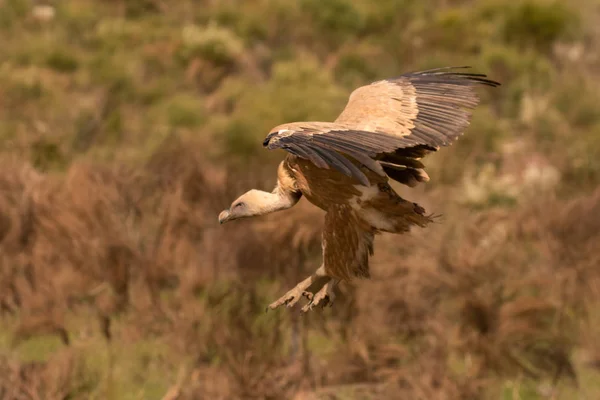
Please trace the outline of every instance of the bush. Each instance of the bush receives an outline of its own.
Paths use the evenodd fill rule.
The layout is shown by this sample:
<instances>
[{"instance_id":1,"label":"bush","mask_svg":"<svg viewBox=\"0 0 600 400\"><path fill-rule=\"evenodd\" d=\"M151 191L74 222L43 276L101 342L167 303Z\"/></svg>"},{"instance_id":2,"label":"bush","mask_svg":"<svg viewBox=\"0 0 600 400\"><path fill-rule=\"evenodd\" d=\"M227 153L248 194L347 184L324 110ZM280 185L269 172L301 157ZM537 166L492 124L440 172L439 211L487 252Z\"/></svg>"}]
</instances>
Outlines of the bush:
<instances>
[{"instance_id":1,"label":"bush","mask_svg":"<svg viewBox=\"0 0 600 400\"><path fill-rule=\"evenodd\" d=\"M554 1L550 2L535 0L523 0L508 8L503 27L503 35L508 42L516 45L521 48L530 46L546 52L550 50L552 44L558 40L568 38L574 34L574 30L578 23L577 17L565 3L561 1Z\"/></svg>"},{"instance_id":2,"label":"bush","mask_svg":"<svg viewBox=\"0 0 600 400\"><path fill-rule=\"evenodd\" d=\"M301 0L301 9L309 15L309 19L314 26L320 30L323 36L327 40L333 41L334 44L338 44L348 40L355 36L359 35L363 29L365 24L364 17L355 7L353 2L348 0L333 0L326 2L322 2L318 0Z\"/></svg>"},{"instance_id":3,"label":"bush","mask_svg":"<svg viewBox=\"0 0 600 400\"><path fill-rule=\"evenodd\" d=\"M48 55L46 61L47 66L59 72L71 73L77 70L79 63L77 59L73 56L72 52L61 50L55 50Z\"/></svg>"},{"instance_id":4,"label":"bush","mask_svg":"<svg viewBox=\"0 0 600 400\"><path fill-rule=\"evenodd\" d=\"M184 62L188 62L196 56L220 66L233 64L237 60L244 48L243 44L237 36L230 30L213 24L210 24L205 27L201 27L193 25L185 26L182 31L182 44L179 50L178 55Z\"/></svg>"}]
</instances>

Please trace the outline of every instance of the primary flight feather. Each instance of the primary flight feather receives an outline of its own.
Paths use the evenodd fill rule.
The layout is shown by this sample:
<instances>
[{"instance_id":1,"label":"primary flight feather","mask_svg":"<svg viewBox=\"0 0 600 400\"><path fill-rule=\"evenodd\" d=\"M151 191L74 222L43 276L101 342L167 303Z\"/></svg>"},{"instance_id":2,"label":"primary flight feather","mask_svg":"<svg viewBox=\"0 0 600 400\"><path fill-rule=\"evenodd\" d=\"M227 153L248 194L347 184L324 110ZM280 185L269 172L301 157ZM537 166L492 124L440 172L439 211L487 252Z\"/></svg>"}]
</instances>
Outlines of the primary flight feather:
<instances>
[{"instance_id":1,"label":"primary flight feather","mask_svg":"<svg viewBox=\"0 0 600 400\"><path fill-rule=\"evenodd\" d=\"M369 277L368 257L373 253L373 236L379 232L404 233L413 225L425 226L431 221L421 206L401 198L388 183L389 178L412 187L430 179L419 160L427 154L450 144L465 131L470 122L471 110L480 102L474 87L478 85L499 86L498 82L487 79L483 74L456 72L457 68L441 68L405 74L395 78L378 81L355 89L351 94L345 108L334 122L298 122L283 124L272 129L263 142L268 149L283 149L289 153L279 166L277 185L271 193L252 189L233 202L230 208L218 215L221 223L244 217L262 215L292 207L303 196L326 212L322 241L323 246L323 263L314 273L268 307L273 309L285 304L291 307L304 295L310 300L303 308L305 312L317 305L332 304L334 299L333 289L342 280L349 280L355 277ZM330 278L315 295L305 290L322 275Z\"/></svg>"}]
</instances>

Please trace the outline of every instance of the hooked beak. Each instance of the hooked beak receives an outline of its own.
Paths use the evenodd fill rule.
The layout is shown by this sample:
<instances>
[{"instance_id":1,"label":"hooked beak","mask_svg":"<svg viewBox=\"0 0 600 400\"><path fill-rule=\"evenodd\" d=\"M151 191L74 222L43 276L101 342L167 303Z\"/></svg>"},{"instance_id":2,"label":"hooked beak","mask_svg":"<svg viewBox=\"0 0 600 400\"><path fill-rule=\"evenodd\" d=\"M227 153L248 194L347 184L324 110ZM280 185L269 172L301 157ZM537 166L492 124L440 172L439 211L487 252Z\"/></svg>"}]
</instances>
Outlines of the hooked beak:
<instances>
[{"instance_id":1,"label":"hooked beak","mask_svg":"<svg viewBox=\"0 0 600 400\"><path fill-rule=\"evenodd\" d=\"M230 214L229 210L225 210L221 212L218 217L219 223L222 224L226 222L230 219Z\"/></svg>"}]
</instances>

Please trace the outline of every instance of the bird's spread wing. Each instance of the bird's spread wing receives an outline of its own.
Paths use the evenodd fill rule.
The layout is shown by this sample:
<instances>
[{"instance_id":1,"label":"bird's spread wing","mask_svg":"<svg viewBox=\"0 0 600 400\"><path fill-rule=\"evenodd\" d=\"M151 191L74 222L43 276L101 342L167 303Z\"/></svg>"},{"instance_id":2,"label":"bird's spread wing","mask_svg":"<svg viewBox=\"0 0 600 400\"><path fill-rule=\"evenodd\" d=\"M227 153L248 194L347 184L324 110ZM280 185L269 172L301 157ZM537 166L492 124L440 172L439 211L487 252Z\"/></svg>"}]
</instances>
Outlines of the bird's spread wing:
<instances>
[{"instance_id":1,"label":"bird's spread wing","mask_svg":"<svg viewBox=\"0 0 600 400\"><path fill-rule=\"evenodd\" d=\"M363 185L368 185L368 180L355 163L341 154L346 154L365 166L381 175L384 175L383 167L374 159L378 153L391 152L404 145L404 138L398 138L382 133L344 129L329 123L311 123L303 124L299 123L294 130L290 130L273 135L264 142L269 149L283 149L294 155L307 159L319 167L324 168L334 167L348 176L355 176Z\"/></svg>"},{"instance_id":2,"label":"bird's spread wing","mask_svg":"<svg viewBox=\"0 0 600 400\"><path fill-rule=\"evenodd\" d=\"M371 229L356 218L349 206L338 206L330 209L326 214L322 240L324 265L327 275L340 279L349 279L355 277L369 277L369 256L373 254L373 245L374 235Z\"/></svg>"},{"instance_id":3,"label":"bird's spread wing","mask_svg":"<svg viewBox=\"0 0 600 400\"><path fill-rule=\"evenodd\" d=\"M474 108L480 101L473 87L477 85L498 86L497 82L486 79L485 75L461 72L453 72L451 67L405 74L397 78L379 81L356 89L350 96L348 103L335 122L359 130L381 132L393 137L410 138L411 143L438 147L450 144L468 126L471 114L469 110Z\"/></svg>"},{"instance_id":4,"label":"bird's spread wing","mask_svg":"<svg viewBox=\"0 0 600 400\"><path fill-rule=\"evenodd\" d=\"M263 144L270 149L281 148L293 154L310 160L316 165L323 168L333 167L349 176L353 176L364 184L368 184L368 180L355 164L339 153L346 155L381 175L393 170L419 169L423 166L416 160L428 152L449 144L464 132L470 121L471 111L478 103L479 99L474 89L475 85L499 86L497 82L488 79L482 74L455 72L450 68L439 69L405 74L393 79L382 80L359 88L353 91L345 108L334 123L289 123L289 129L281 129L270 133ZM397 154L398 149L407 150ZM391 157L381 157L387 154Z\"/></svg>"}]
</instances>

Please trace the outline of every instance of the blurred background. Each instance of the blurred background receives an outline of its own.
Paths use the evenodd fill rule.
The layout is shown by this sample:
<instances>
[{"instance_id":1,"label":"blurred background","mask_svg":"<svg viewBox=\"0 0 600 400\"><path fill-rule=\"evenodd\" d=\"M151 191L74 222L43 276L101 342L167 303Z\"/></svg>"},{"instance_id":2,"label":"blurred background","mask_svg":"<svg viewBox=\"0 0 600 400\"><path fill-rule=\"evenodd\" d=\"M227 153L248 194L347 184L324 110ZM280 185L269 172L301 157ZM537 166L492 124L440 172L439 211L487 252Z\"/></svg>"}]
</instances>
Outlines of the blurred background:
<instances>
[{"instance_id":1,"label":"blurred background","mask_svg":"<svg viewBox=\"0 0 600 400\"><path fill-rule=\"evenodd\" d=\"M0 399L20 399L596 399L600 397L600 6L596 0L297 0L66 0L58 1L0 0ZM260 142L274 125L297 120L334 120L355 87L414 70L467 64L503 84L498 89L480 89L482 101L466 134L456 144L424 159L431 181L414 189L395 186L402 196L444 216L441 222L405 235L379 235L371 265L372 280L340 285L335 306L302 317L298 309L264 313L265 307L320 264L322 212L303 199L293 210L218 227L217 214L250 187L269 191L275 183L277 164L286 154L264 151Z\"/></svg>"}]
</instances>

